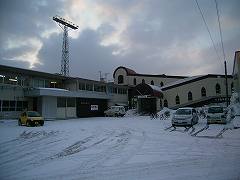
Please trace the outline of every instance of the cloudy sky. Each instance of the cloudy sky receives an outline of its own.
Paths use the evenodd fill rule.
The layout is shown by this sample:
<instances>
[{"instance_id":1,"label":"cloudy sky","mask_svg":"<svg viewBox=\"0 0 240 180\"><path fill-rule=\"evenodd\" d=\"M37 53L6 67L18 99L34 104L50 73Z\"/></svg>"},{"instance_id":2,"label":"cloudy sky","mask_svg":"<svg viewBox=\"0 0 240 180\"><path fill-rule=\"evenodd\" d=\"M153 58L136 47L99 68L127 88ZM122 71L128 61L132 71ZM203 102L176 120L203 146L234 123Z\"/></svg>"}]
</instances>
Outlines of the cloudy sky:
<instances>
[{"instance_id":1,"label":"cloudy sky","mask_svg":"<svg viewBox=\"0 0 240 180\"><path fill-rule=\"evenodd\" d=\"M54 73L60 72L62 39L62 31L58 25L52 19L53 16L58 15L72 21L79 26L79 30L73 30L69 32L70 53L70 75L86 78L95 79L99 79L99 70L103 73L109 73L108 80L112 80L112 74L115 68L119 66L125 66L134 70L139 73L156 74L181 75L195 75L213 73L224 73L223 60L223 55L221 47L217 16L214 0L199 0L198 2L203 12L213 38L217 51L215 51L208 33L197 7L195 0L0 0L0 64ZM222 28L223 42L228 64L228 72L232 73L233 60L235 51L240 49L240 13L239 9L240 5L240 0L217 0L220 13L220 19Z\"/></svg>"}]
</instances>

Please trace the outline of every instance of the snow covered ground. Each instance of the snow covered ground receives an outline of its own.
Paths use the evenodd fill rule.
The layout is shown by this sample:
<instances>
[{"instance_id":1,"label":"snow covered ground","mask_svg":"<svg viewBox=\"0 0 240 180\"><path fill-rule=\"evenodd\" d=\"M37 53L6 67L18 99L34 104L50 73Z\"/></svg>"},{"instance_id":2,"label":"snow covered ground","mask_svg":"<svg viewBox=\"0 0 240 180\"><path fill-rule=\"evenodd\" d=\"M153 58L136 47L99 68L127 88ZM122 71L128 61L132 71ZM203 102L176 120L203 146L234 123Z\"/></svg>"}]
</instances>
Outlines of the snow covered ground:
<instances>
[{"instance_id":1,"label":"snow covered ground","mask_svg":"<svg viewBox=\"0 0 240 180\"><path fill-rule=\"evenodd\" d=\"M0 179L22 179L26 180L31 179L84 179L135 180L150 180L171 179L169 180L204 179L224 180L229 179L240 179L240 129L224 129L225 125L211 125L206 129L206 119L201 119L197 125L190 129L180 128L175 129L171 128L167 129L171 125L171 120L150 120L150 116L130 116L120 118L109 117L95 118L87 118L67 120L51 121L46 121L44 127L19 127L16 120L4 120L0 121ZM238 116L231 123L236 126L240 124L240 117Z\"/></svg>"}]
</instances>

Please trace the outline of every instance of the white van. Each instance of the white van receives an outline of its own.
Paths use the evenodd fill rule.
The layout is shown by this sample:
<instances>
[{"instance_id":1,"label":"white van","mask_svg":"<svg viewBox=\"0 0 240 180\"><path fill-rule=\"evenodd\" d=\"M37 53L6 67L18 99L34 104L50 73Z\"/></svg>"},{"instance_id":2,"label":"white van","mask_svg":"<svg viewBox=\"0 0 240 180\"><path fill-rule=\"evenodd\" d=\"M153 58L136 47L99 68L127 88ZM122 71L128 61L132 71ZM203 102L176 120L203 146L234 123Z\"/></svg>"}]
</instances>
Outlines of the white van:
<instances>
[{"instance_id":1,"label":"white van","mask_svg":"<svg viewBox=\"0 0 240 180\"><path fill-rule=\"evenodd\" d=\"M118 117L119 116L123 117L125 114L126 113L125 110L124 106L111 106L108 110L104 111L104 113L106 117L109 116L113 116Z\"/></svg>"}]
</instances>

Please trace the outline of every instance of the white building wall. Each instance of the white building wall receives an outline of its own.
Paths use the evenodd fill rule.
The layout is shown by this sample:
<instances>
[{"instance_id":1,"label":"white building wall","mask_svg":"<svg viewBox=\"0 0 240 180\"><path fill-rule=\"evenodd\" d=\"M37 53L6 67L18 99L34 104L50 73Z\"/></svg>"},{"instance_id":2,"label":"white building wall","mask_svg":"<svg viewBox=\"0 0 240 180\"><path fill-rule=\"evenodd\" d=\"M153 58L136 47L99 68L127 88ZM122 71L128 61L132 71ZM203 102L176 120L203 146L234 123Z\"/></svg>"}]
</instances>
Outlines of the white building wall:
<instances>
[{"instance_id":1,"label":"white building wall","mask_svg":"<svg viewBox=\"0 0 240 180\"><path fill-rule=\"evenodd\" d=\"M136 85L142 83L142 79L144 79L146 84L151 84L152 79L154 81L154 85L160 86L161 81L165 85L169 83L174 82L182 78L162 77L158 77L150 76L152 77L141 75L127 75L127 73L125 69L123 68L119 68L115 73L114 83L117 84L118 84L118 77L119 75L123 75L124 79L124 83L120 85L126 85L135 86L134 83L134 77L136 80Z\"/></svg>"},{"instance_id":2,"label":"white building wall","mask_svg":"<svg viewBox=\"0 0 240 180\"><path fill-rule=\"evenodd\" d=\"M118 84L118 77L119 75L123 75L124 79L123 78L124 81L122 82L125 82L120 85L129 85L130 84L129 77L128 75L127 77L127 73L125 69L121 68L120 68L116 71L114 81L114 84Z\"/></svg>"},{"instance_id":3,"label":"white building wall","mask_svg":"<svg viewBox=\"0 0 240 180\"><path fill-rule=\"evenodd\" d=\"M192 93L193 101L199 100L202 98L201 93L202 86L203 87L205 87L206 91L206 97L217 96L224 96L226 95L225 80L224 78L208 78L201 80L184 85L170 89L163 91L164 97L163 99L167 99L168 103L168 105L170 108L176 106L176 102L175 100L177 95L179 96L180 100L180 104L184 104L192 101L189 101L188 100L188 92L191 91ZM220 85L221 89L221 94L216 94L216 90L215 87L217 83ZM228 90L230 96L231 94L231 87L232 79L228 79Z\"/></svg>"},{"instance_id":4,"label":"white building wall","mask_svg":"<svg viewBox=\"0 0 240 180\"><path fill-rule=\"evenodd\" d=\"M57 97L43 96L42 99L42 116L46 119L55 119L57 115Z\"/></svg>"}]
</instances>

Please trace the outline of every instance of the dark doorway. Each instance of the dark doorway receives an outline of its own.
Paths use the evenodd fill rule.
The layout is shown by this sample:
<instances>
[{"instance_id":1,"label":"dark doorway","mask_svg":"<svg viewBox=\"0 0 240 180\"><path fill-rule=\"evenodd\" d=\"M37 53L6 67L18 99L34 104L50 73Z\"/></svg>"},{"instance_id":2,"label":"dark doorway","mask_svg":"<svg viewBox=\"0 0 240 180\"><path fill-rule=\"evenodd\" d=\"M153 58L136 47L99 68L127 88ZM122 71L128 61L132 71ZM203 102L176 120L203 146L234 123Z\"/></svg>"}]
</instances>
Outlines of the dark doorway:
<instances>
[{"instance_id":1,"label":"dark doorway","mask_svg":"<svg viewBox=\"0 0 240 180\"><path fill-rule=\"evenodd\" d=\"M138 101L139 108L138 109L139 113L144 114L150 114L156 112L156 98L154 97L148 97L146 98L139 98Z\"/></svg>"},{"instance_id":2,"label":"dark doorway","mask_svg":"<svg viewBox=\"0 0 240 180\"><path fill-rule=\"evenodd\" d=\"M77 98L76 106L77 110L77 117L100 117L104 116L104 112L107 108L107 100L103 99L95 99L81 98Z\"/></svg>"}]
</instances>

